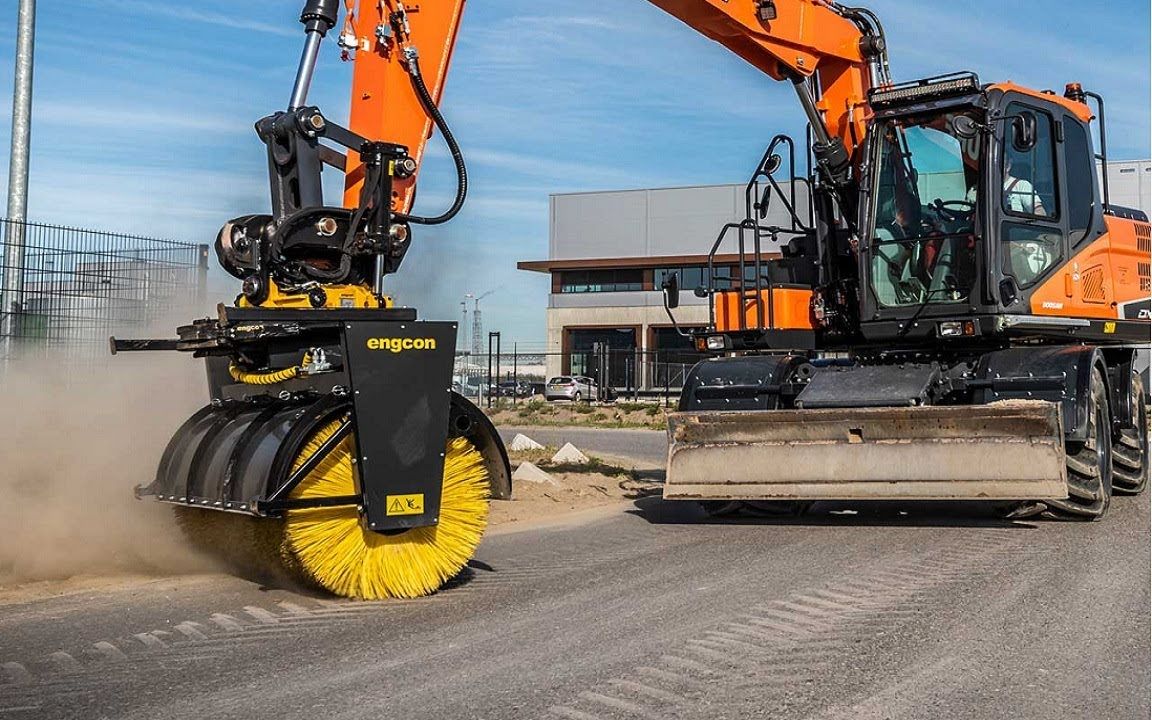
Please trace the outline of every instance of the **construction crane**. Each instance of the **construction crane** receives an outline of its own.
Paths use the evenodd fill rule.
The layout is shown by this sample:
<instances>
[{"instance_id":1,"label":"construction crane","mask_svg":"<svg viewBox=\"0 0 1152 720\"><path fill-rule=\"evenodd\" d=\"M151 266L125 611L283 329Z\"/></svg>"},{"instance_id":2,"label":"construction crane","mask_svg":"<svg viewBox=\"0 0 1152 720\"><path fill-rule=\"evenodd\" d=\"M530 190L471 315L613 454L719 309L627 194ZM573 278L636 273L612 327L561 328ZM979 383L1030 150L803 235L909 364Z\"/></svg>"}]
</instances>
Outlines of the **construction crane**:
<instances>
[{"instance_id":1,"label":"construction crane","mask_svg":"<svg viewBox=\"0 0 1152 720\"><path fill-rule=\"evenodd\" d=\"M477 358L486 354L486 350L484 346L484 328L482 316L482 312L480 308L480 301L497 291L493 289L477 296L473 296L473 308L471 334L471 350L473 358Z\"/></svg>"},{"instance_id":2,"label":"construction crane","mask_svg":"<svg viewBox=\"0 0 1152 720\"><path fill-rule=\"evenodd\" d=\"M691 336L698 349L716 355L693 368L669 427L671 443L665 498L698 500L719 513L752 504L791 513L820 498L970 498L1020 501L1015 513L1090 518L1102 515L1114 490L1136 494L1148 481L1146 405L1132 354L1149 335L1149 224L1141 214L1115 206L1096 182L1090 123L1099 122L1101 159L1107 163L1102 98L1071 83L1062 96L1005 83L984 85L970 72L897 84L891 80L884 31L874 13L825 0L650 0L777 80L791 83L810 126L810 142L773 137L749 184L745 220L724 227L711 248L707 283L696 291L710 301L710 327ZM307 38L287 108L255 124L267 148L272 213L243 216L225 224L215 244L220 264L242 283L235 305L178 329L178 339L112 341L113 351L178 350L206 359L211 402L176 431L145 494L174 506L194 542L229 555L251 547L257 563L278 564L336 594L362 598L411 597L434 592L464 567L484 533L489 499L511 496L510 471L500 437L481 411L450 389L457 325L423 320L385 295L385 278L399 269L417 226L448 222L464 204L468 181L462 153L438 108L464 1L349 3L338 44L355 62L348 129L306 103L321 43L338 22L339 0L307 0L301 18ZM414 215L411 204L425 145L434 127L443 136L456 166L458 187L452 205L436 216ZM343 205L326 205L319 178L324 164L345 175ZM739 258L735 277L714 262L721 247L735 239ZM770 203L784 205L789 226L764 225ZM674 274L664 287L670 317L680 301ZM763 250L782 245L783 258Z\"/></svg>"}]
</instances>

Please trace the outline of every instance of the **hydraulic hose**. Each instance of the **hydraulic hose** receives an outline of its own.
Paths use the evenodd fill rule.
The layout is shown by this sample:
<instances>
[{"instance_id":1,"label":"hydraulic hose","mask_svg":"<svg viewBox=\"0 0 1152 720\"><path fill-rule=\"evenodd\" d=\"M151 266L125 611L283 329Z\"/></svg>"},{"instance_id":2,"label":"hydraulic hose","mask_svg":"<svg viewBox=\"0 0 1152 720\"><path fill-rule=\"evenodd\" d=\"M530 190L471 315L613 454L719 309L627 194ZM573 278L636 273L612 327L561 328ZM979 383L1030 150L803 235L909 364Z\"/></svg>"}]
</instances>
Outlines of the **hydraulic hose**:
<instances>
[{"instance_id":1,"label":"hydraulic hose","mask_svg":"<svg viewBox=\"0 0 1152 720\"><path fill-rule=\"evenodd\" d=\"M425 109L437 129L443 136L454 162L458 181L456 197L449 209L440 215L429 217L400 214L394 215L397 220L423 225L436 225L445 223L455 217L463 206L467 195L468 185L467 171L461 150L445 119L440 112L423 79L419 66L418 57L414 51L407 55L409 73L415 90Z\"/></svg>"},{"instance_id":2,"label":"hydraulic hose","mask_svg":"<svg viewBox=\"0 0 1152 720\"><path fill-rule=\"evenodd\" d=\"M277 371L261 372L247 372L234 363L229 366L229 373L235 382L251 385L272 385L296 378L299 374L299 367L291 367Z\"/></svg>"},{"instance_id":3,"label":"hydraulic hose","mask_svg":"<svg viewBox=\"0 0 1152 720\"><path fill-rule=\"evenodd\" d=\"M300 366L295 366L275 371L256 372L244 370L234 362L229 365L229 372L234 381L245 384L263 386L276 384L299 377L304 367L310 364L312 360L311 353L307 353L304 357Z\"/></svg>"}]
</instances>

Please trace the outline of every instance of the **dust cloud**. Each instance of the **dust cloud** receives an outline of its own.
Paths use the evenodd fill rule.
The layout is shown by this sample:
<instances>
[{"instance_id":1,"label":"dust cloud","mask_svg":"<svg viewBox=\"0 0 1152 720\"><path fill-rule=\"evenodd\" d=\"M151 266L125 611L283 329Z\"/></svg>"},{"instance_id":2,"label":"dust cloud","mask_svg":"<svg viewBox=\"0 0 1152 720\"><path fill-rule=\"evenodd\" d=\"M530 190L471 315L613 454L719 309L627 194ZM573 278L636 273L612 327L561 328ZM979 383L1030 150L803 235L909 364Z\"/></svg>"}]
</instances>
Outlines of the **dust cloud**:
<instances>
[{"instance_id":1,"label":"dust cloud","mask_svg":"<svg viewBox=\"0 0 1152 720\"><path fill-rule=\"evenodd\" d=\"M182 353L142 353L77 362L75 358L39 355L10 361L0 374L0 586L32 581L62 579L80 575L139 574L172 574L204 569L206 564L186 547L169 507L147 500L135 500L132 487L150 482L167 441L187 416L205 402L203 364Z\"/></svg>"}]
</instances>

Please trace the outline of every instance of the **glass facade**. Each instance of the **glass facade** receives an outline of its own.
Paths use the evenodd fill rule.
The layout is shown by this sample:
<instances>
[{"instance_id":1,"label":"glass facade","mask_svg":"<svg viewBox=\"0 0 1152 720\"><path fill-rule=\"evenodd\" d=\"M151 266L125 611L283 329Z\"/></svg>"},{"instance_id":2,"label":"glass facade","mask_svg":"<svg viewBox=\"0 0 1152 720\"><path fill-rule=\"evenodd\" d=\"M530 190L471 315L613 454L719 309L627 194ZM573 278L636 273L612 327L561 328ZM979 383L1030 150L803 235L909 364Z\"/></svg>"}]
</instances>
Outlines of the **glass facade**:
<instances>
[{"instance_id":1,"label":"glass facade","mask_svg":"<svg viewBox=\"0 0 1152 720\"><path fill-rule=\"evenodd\" d=\"M652 269L652 285L648 286L644 278L647 268L610 269L598 270L568 270L559 272L559 293L634 292L660 290L668 274L676 273L679 277L679 286L683 292L692 292L701 287L707 287L708 273L707 265L698 266L664 267ZM732 289L733 279L739 276L739 266L718 265L714 269L716 290ZM748 283L755 282L755 267L749 262L744 271Z\"/></svg>"},{"instance_id":2,"label":"glass facade","mask_svg":"<svg viewBox=\"0 0 1152 720\"><path fill-rule=\"evenodd\" d=\"M564 271L560 273L560 293L582 293L639 291L643 290L643 277L644 271L640 269L608 269L604 270L582 270Z\"/></svg>"}]
</instances>

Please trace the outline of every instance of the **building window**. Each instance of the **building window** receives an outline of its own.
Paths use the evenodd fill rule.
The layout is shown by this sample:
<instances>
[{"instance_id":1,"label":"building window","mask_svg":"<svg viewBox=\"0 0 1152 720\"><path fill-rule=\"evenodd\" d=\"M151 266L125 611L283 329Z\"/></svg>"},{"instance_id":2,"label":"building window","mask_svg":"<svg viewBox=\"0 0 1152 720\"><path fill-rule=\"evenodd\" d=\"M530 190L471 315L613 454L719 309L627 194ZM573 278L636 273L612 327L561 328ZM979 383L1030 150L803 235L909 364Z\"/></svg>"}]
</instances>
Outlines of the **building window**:
<instances>
[{"instance_id":1,"label":"building window","mask_svg":"<svg viewBox=\"0 0 1152 720\"><path fill-rule=\"evenodd\" d=\"M692 291L700 287L708 288L708 266L691 266L674 268L660 268L655 271L655 288L660 289L665 278L670 273L679 273L679 285L682 290ZM718 265L713 268L714 274L714 287L718 290L728 290L733 288L732 280L740 275L739 266ZM750 260L745 268L745 277L748 285L754 285L756 273L754 265ZM767 286L768 261L764 260L761 267L762 283Z\"/></svg>"},{"instance_id":2,"label":"building window","mask_svg":"<svg viewBox=\"0 0 1152 720\"><path fill-rule=\"evenodd\" d=\"M684 290L693 291L697 288L707 286L707 266L691 266L690 267L660 268L655 270L655 285L657 289L661 288L667 276L674 273L678 274L679 287Z\"/></svg>"},{"instance_id":3,"label":"building window","mask_svg":"<svg viewBox=\"0 0 1152 720\"><path fill-rule=\"evenodd\" d=\"M643 289L643 269L609 269L607 270L586 270L566 271L560 272L560 293L618 292L639 291Z\"/></svg>"}]
</instances>

